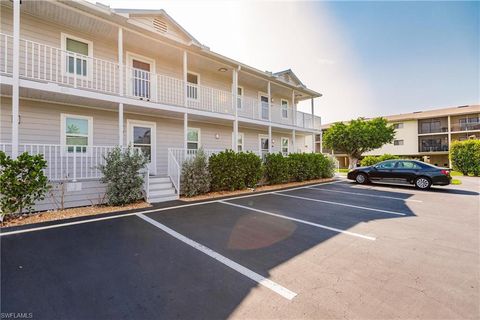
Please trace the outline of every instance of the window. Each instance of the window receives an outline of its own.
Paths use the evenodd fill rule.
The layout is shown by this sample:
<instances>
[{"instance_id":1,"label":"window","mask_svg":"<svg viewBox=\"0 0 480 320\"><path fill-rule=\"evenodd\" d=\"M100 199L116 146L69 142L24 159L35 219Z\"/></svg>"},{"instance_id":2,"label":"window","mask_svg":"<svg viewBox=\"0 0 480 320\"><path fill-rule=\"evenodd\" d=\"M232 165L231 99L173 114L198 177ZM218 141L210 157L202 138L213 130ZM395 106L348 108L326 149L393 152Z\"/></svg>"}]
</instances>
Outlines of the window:
<instances>
[{"instance_id":1,"label":"window","mask_svg":"<svg viewBox=\"0 0 480 320\"><path fill-rule=\"evenodd\" d=\"M376 168L381 169L393 169L395 167L396 161L385 161L387 162L382 162L377 165Z\"/></svg>"},{"instance_id":2,"label":"window","mask_svg":"<svg viewBox=\"0 0 480 320\"><path fill-rule=\"evenodd\" d=\"M289 138L283 138L282 136L281 141L281 153L286 156L287 155L289 154Z\"/></svg>"},{"instance_id":3,"label":"window","mask_svg":"<svg viewBox=\"0 0 480 320\"><path fill-rule=\"evenodd\" d=\"M282 118L288 118L288 101L284 99L281 99L281 106Z\"/></svg>"},{"instance_id":4,"label":"window","mask_svg":"<svg viewBox=\"0 0 480 320\"><path fill-rule=\"evenodd\" d=\"M197 85L199 84L199 75L195 73L188 72L187 75L187 97L191 99L198 99L198 89Z\"/></svg>"},{"instance_id":5,"label":"window","mask_svg":"<svg viewBox=\"0 0 480 320\"><path fill-rule=\"evenodd\" d=\"M398 161L396 167L398 169L421 169L421 166L414 162L410 161Z\"/></svg>"},{"instance_id":6,"label":"window","mask_svg":"<svg viewBox=\"0 0 480 320\"><path fill-rule=\"evenodd\" d=\"M394 145L397 146L404 145L404 140L394 140Z\"/></svg>"},{"instance_id":7,"label":"window","mask_svg":"<svg viewBox=\"0 0 480 320\"><path fill-rule=\"evenodd\" d=\"M393 123L393 128L396 129L401 129L405 126L404 125L403 123L395 123L394 125Z\"/></svg>"},{"instance_id":8,"label":"window","mask_svg":"<svg viewBox=\"0 0 480 320\"><path fill-rule=\"evenodd\" d=\"M188 128L187 137L187 148L190 150L198 150L198 149L200 145L200 129L196 128Z\"/></svg>"},{"instance_id":9,"label":"window","mask_svg":"<svg viewBox=\"0 0 480 320\"><path fill-rule=\"evenodd\" d=\"M82 39L64 34L62 34L62 50L66 51L66 57L65 72L69 74L75 74L75 73L79 76L86 76L90 75L88 70L91 64L89 57L92 57L92 42Z\"/></svg>"},{"instance_id":10,"label":"window","mask_svg":"<svg viewBox=\"0 0 480 320\"><path fill-rule=\"evenodd\" d=\"M240 132L238 134L237 147L237 151L240 152L244 151L244 134ZM232 131L232 146L233 144L234 134Z\"/></svg>"},{"instance_id":11,"label":"window","mask_svg":"<svg viewBox=\"0 0 480 320\"><path fill-rule=\"evenodd\" d=\"M243 92L243 88L242 87L238 87L237 90L237 107L238 109L242 109Z\"/></svg>"},{"instance_id":12,"label":"window","mask_svg":"<svg viewBox=\"0 0 480 320\"><path fill-rule=\"evenodd\" d=\"M62 134L61 139L62 144L68 146L66 150L69 153L77 152L78 153L83 153L87 152L87 146L92 145L92 126L93 118L84 116L61 114L61 121Z\"/></svg>"}]
</instances>

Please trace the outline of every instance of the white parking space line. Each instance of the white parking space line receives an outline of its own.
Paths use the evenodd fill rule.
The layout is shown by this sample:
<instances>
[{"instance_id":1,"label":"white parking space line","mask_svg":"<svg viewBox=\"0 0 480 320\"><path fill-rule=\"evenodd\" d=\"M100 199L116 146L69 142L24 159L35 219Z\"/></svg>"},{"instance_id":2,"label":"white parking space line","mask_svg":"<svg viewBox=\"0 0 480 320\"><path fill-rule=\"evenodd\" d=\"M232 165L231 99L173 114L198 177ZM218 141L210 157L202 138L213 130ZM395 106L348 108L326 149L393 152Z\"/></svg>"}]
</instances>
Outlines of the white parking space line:
<instances>
[{"instance_id":1,"label":"white parking space line","mask_svg":"<svg viewBox=\"0 0 480 320\"><path fill-rule=\"evenodd\" d=\"M177 239L190 246L211 257L234 270L278 294L286 299L291 300L298 294L284 287L237 263L201 244L171 229L155 220L148 217L138 212L137 216L147 222L151 224Z\"/></svg>"},{"instance_id":2,"label":"white parking space line","mask_svg":"<svg viewBox=\"0 0 480 320\"><path fill-rule=\"evenodd\" d=\"M319 224L304 220L286 216L267 211L254 208L238 204L230 202L223 201L219 201L220 203L249 210L280 218L288 220L294 221L308 225L344 234L351 236L357 237L373 241L377 239L374 237L348 231L345 230L327 226L325 225Z\"/></svg>"},{"instance_id":3,"label":"white parking space line","mask_svg":"<svg viewBox=\"0 0 480 320\"><path fill-rule=\"evenodd\" d=\"M127 217L139 214L140 213L144 214L148 213L152 213L170 210L201 205L216 203L222 200L209 200L211 201L198 202L179 205L168 207L161 208L157 208L129 213L116 215L105 217L95 218L83 220L50 225L25 229L16 230L12 231L4 232L0 229L0 237L11 235L58 228L64 227L72 225L76 225L100 221L110 220L114 219ZM223 201L253 197L256 197L271 194L274 192L272 191L268 192L249 194L243 196L231 197L223 199ZM311 186L315 186L325 184L331 184L341 182L337 180L338 181L334 181L306 186L304 186L288 189L288 191L293 190L305 189Z\"/></svg>"},{"instance_id":4,"label":"white parking space line","mask_svg":"<svg viewBox=\"0 0 480 320\"><path fill-rule=\"evenodd\" d=\"M356 195L361 196L376 198L390 199L397 200L412 202L416 202L420 203L424 201L413 199L406 199L397 197L387 196L377 195L373 195L362 193L345 191L335 190L322 188L312 187L308 187L307 189L322 191L330 192Z\"/></svg>"},{"instance_id":5,"label":"white parking space line","mask_svg":"<svg viewBox=\"0 0 480 320\"><path fill-rule=\"evenodd\" d=\"M386 210L360 206L353 205L342 203L317 199L305 197L292 195L283 193L275 192L271 194L282 196L312 201L330 204L335 205L348 207L366 210L371 211L379 212L396 215L405 216L408 214L403 213Z\"/></svg>"}]
</instances>

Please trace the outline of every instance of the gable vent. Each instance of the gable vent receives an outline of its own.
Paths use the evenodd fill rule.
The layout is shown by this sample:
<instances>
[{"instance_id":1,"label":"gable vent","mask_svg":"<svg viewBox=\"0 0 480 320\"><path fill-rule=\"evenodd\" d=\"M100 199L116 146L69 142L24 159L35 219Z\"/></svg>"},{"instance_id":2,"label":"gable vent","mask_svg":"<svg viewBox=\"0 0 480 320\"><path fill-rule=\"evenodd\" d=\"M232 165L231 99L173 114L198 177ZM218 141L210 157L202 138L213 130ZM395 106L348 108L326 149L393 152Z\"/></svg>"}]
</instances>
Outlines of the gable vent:
<instances>
[{"instance_id":1,"label":"gable vent","mask_svg":"<svg viewBox=\"0 0 480 320\"><path fill-rule=\"evenodd\" d=\"M153 26L156 31L164 33L167 32L167 24L162 20L158 18L154 18L153 22Z\"/></svg>"}]
</instances>

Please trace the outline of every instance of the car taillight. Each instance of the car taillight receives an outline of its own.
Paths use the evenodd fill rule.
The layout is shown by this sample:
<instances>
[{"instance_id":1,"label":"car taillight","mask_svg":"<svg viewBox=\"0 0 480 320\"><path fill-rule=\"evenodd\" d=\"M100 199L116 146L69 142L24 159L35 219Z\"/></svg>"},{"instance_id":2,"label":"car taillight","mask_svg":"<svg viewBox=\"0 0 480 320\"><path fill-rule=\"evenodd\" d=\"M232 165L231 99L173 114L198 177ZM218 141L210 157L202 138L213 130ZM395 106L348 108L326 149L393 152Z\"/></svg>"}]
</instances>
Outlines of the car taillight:
<instances>
[{"instance_id":1,"label":"car taillight","mask_svg":"<svg viewBox=\"0 0 480 320\"><path fill-rule=\"evenodd\" d=\"M441 170L441 174L445 175L449 175L449 171L447 170Z\"/></svg>"}]
</instances>

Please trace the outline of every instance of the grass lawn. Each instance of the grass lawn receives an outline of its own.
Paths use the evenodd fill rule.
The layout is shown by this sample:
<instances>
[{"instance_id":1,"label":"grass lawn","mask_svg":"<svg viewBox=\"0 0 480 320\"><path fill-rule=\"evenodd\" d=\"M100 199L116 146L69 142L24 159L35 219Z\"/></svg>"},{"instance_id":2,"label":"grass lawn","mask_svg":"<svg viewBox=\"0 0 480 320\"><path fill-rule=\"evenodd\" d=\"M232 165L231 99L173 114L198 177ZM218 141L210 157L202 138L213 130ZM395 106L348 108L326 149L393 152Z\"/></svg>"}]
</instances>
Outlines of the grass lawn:
<instances>
[{"instance_id":1,"label":"grass lawn","mask_svg":"<svg viewBox=\"0 0 480 320\"><path fill-rule=\"evenodd\" d=\"M460 172L456 171L452 171L450 172L451 176L462 176L464 175Z\"/></svg>"},{"instance_id":2,"label":"grass lawn","mask_svg":"<svg viewBox=\"0 0 480 320\"><path fill-rule=\"evenodd\" d=\"M337 172L344 173L348 173L349 169L347 168L341 168L337 170L339 171Z\"/></svg>"},{"instance_id":3,"label":"grass lawn","mask_svg":"<svg viewBox=\"0 0 480 320\"><path fill-rule=\"evenodd\" d=\"M451 184L454 185L460 185L462 184L461 180L457 179L452 179Z\"/></svg>"}]
</instances>

